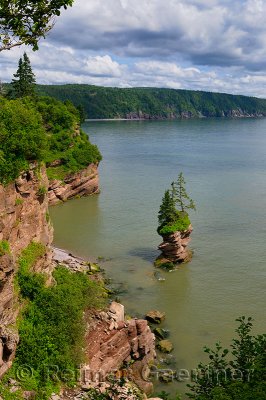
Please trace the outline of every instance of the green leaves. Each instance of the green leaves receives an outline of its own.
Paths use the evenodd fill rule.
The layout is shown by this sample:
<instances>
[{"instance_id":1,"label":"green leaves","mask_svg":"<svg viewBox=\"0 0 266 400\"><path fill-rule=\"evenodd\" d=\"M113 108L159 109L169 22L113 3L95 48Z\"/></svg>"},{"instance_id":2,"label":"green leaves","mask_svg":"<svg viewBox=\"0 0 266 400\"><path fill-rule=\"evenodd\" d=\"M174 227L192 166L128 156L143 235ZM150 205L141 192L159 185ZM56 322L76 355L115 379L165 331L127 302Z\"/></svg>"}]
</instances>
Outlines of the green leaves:
<instances>
[{"instance_id":1,"label":"green leaves","mask_svg":"<svg viewBox=\"0 0 266 400\"><path fill-rule=\"evenodd\" d=\"M19 45L24 44L32 46L34 51L38 49L38 42L41 37L45 37L54 24L54 17L59 16L61 7L67 8L73 4L73 0L0 0L0 51L7 50Z\"/></svg>"},{"instance_id":2,"label":"green leaves","mask_svg":"<svg viewBox=\"0 0 266 400\"><path fill-rule=\"evenodd\" d=\"M25 100L8 100L1 97L0 102L0 183L7 184L15 179L21 171L27 169L30 161L41 160L47 147L47 138L42 123L40 114L38 114L33 106Z\"/></svg>"},{"instance_id":3,"label":"green leaves","mask_svg":"<svg viewBox=\"0 0 266 400\"><path fill-rule=\"evenodd\" d=\"M214 350L205 347L203 351L209 355L209 363L206 365L202 363L199 364L194 381L194 385L188 385L192 392L187 394L189 398L197 400L251 400L255 399L259 400L266 399L266 334L255 336L251 335L252 326L252 317L246 318L243 316L235 320L240 323L236 331L238 336L232 340L231 348L231 352L227 349L223 349L220 343L216 343Z\"/></svg>"}]
</instances>

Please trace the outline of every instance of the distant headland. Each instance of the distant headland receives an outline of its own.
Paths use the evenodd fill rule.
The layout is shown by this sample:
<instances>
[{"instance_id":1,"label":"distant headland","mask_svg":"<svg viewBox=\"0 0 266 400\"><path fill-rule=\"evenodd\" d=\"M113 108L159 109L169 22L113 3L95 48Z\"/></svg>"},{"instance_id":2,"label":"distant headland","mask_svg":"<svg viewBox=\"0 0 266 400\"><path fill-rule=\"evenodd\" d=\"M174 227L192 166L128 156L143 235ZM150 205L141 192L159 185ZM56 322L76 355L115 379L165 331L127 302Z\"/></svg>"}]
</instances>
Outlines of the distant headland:
<instances>
[{"instance_id":1,"label":"distant headland","mask_svg":"<svg viewBox=\"0 0 266 400\"><path fill-rule=\"evenodd\" d=\"M78 107L84 111L84 118L100 120L105 119L146 120L161 120L220 117L224 118L243 118L262 117L266 116L266 99L237 95L199 91L159 88L126 88L104 87L81 84L67 84L63 85L37 85L37 90L39 94L52 96L62 101L70 100Z\"/></svg>"}]
</instances>

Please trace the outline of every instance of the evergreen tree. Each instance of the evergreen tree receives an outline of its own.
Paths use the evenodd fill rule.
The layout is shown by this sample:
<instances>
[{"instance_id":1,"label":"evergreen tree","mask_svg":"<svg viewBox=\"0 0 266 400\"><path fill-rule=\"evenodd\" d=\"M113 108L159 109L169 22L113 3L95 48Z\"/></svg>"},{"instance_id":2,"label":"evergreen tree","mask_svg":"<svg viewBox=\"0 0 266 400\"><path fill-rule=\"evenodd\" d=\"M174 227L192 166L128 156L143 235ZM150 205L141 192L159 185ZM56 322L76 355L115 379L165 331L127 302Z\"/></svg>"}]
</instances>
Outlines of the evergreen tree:
<instances>
[{"instance_id":1,"label":"evergreen tree","mask_svg":"<svg viewBox=\"0 0 266 400\"><path fill-rule=\"evenodd\" d=\"M35 76L32 70L29 58L25 52L22 59L21 57L19 60L17 72L13 76L18 79L13 79L11 83L12 85L14 97L19 98L27 96L31 96L34 94L34 90L36 79L35 81Z\"/></svg>"},{"instance_id":2,"label":"evergreen tree","mask_svg":"<svg viewBox=\"0 0 266 400\"><path fill-rule=\"evenodd\" d=\"M178 180L171 183L171 188L166 191L163 198L158 215L158 220L159 224L158 233L161 234L161 232L168 233L173 229L178 230L186 230L190 223L189 217L187 211L189 209L196 209L195 205L193 201L188 195L185 188L185 181L182 172L178 175ZM165 226L167 228L165 231Z\"/></svg>"},{"instance_id":3,"label":"evergreen tree","mask_svg":"<svg viewBox=\"0 0 266 400\"><path fill-rule=\"evenodd\" d=\"M170 190L166 190L168 191L165 191L164 197L163 197L158 216L159 225L162 226L166 224L175 220L176 216L176 211L175 206L172 195L170 194Z\"/></svg>"},{"instance_id":4,"label":"evergreen tree","mask_svg":"<svg viewBox=\"0 0 266 400\"><path fill-rule=\"evenodd\" d=\"M194 210L196 209L195 205L193 201L188 195L186 191L185 186L186 183L182 172L178 175L178 179L176 182L172 182L171 186L172 188L171 193L174 204L183 212L184 212L189 209L193 209Z\"/></svg>"}]
</instances>

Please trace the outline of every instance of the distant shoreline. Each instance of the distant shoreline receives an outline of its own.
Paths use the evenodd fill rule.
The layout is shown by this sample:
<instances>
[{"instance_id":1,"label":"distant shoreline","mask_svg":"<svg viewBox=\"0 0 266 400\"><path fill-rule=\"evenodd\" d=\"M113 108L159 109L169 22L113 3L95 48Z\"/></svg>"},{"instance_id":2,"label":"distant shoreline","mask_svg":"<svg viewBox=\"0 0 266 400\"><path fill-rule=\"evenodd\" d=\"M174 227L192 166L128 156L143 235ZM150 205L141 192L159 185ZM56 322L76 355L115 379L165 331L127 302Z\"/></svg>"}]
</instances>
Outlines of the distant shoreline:
<instances>
[{"instance_id":1,"label":"distant shoreline","mask_svg":"<svg viewBox=\"0 0 266 400\"><path fill-rule=\"evenodd\" d=\"M124 118L109 118L107 119L85 119L85 122L93 122L110 121L145 121L149 119L139 118L130 119Z\"/></svg>"}]
</instances>

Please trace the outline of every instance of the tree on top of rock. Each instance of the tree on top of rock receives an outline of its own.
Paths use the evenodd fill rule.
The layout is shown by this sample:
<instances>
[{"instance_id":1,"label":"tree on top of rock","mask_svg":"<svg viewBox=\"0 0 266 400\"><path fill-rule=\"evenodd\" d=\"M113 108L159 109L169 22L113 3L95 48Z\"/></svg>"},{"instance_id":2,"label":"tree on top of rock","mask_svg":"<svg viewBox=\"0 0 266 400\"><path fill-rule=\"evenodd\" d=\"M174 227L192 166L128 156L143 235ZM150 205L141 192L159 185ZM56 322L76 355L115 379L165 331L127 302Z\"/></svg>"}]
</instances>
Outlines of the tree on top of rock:
<instances>
[{"instance_id":1,"label":"tree on top of rock","mask_svg":"<svg viewBox=\"0 0 266 400\"><path fill-rule=\"evenodd\" d=\"M30 96L34 94L34 88L36 80L35 81L35 76L32 70L29 58L25 52L22 59L21 57L19 60L17 72L13 76L18 79L13 79L11 83L12 84L13 92L14 97L19 98L27 96Z\"/></svg>"},{"instance_id":2,"label":"tree on top of rock","mask_svg":"<svg viewBox=\"0 0 266 400\"><path fill-rule=\"evenodd\" d=\"M170 233L177 231L184 231L188 228L190 224L190 220L188 215L187 210L192 209L196 209L195 205L193 201L188 195L185 188L185 181L182 172L178 175L178 180L171 183L171 188L166 191L163 198L158 215L158 220L159 224L158 233L162 235Z\"/></svg>"}]
</instances>

